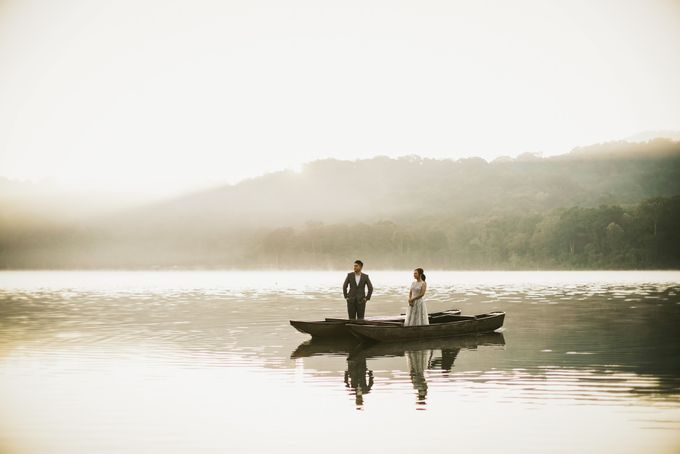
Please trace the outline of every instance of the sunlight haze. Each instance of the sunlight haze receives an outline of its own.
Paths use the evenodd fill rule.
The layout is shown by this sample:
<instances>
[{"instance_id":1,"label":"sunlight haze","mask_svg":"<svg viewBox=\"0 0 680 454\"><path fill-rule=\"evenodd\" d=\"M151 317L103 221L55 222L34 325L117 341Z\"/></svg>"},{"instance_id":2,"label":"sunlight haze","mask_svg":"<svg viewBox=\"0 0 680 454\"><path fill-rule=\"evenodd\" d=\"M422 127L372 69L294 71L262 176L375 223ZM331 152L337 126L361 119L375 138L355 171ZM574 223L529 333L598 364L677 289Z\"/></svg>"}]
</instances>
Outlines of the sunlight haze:
<instances>
[{"instance_id":1,"label":"sunlight haze","mask_svg":"<svg viewBox=\"0 0 680 454\"><path fill-rule=\"evenodd\" d=\"M649 130L680 130L680 3L669 1L534 2L356 1L119 1L115 2L8 0L0 1L0 176L16 179L52 179L72 188L160 196L215 186L329 157L344 159L412 155L441 158L514 156L526 152L562 154L577 146L620 139Z\"/></svg>"}]
</instances>

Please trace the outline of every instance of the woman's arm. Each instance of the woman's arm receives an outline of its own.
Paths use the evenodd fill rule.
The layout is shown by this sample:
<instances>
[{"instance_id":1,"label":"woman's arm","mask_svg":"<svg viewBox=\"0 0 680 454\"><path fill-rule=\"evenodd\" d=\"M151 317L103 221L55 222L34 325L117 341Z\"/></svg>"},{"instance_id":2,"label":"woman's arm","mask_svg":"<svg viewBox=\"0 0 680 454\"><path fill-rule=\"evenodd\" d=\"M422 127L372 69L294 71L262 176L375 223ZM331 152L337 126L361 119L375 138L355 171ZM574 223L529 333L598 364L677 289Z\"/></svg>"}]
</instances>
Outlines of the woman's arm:
<instances>
[{"instance_id":1,"label":"woman's arm","mask_svg":"<svg viewBox=\"0 0 680 454\"><path fill-rule=\"evenodd\" d=\"M409 290L409 295L408 302L411 307L413 305L412 294L412 290Z\"/></svg>"},{"instance_id":2,"label":"woman's arm","mask_svg":"<svg viewBox=\"0 0 680 454\"><path fill-rule=\"evenodd\" d=\"M414 300L422 298L425 294L427 289L427 285L424 281L422 288L422 293L418 296L412 299Z\"/></svg>"}]
</instances>

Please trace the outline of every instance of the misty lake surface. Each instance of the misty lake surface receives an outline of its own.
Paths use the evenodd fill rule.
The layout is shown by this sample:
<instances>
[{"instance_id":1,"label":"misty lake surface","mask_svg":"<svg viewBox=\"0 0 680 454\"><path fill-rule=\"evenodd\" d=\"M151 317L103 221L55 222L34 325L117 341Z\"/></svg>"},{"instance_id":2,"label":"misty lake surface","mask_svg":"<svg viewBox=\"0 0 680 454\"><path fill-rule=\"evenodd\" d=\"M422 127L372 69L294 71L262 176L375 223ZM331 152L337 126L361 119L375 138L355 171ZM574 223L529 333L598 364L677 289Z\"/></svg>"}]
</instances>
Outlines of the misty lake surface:
<instances>
[{"instance_id":1,"label":"misty lake surface","mask_svg":"<svg viewBox=\"0 0 680 454\"><path fill-rule=\"evenodd\" d=\"M680 272L429 272L426 303L430 312L459 307L465 315L502 310L508 315L500 333L427 342L359 345L352 341L314 342L288 325L290 319L310 320L347 316L340 288L345 272L76 272L0 272L0 453L203 452L396 452L473 450L477 452L680 452ZM412 271L367 271L376 289L366 316L404 313Z\"/></svg>"}]
</instances>

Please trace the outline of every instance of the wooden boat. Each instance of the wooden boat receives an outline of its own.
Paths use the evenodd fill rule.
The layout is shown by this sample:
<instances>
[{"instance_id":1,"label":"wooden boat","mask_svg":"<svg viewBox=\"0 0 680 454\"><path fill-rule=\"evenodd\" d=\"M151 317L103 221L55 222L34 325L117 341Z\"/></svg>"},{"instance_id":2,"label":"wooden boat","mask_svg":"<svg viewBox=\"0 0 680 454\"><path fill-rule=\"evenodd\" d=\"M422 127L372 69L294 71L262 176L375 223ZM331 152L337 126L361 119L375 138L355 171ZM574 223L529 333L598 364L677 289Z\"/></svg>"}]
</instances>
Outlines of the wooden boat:
<instances>
[{"instance_id":1,"label":"wooden boat","mask_svg":"<svg viewBox=\"0 0 680 454\"><path fill-rule=\"evenodd\" d=\"M473 316L466 316L449 314L433 318L429 325L413 326L374 324L368 324L348 323L347 326L355 336L367 340L385 342L439 338L471 334L478 334L492 332L502 327L506 313L499 311Z\"/></svg>"},{"instance_id":2,"label":"wooden boat","mask_svg":"<svg viewBox=\"0 0 680 454\"><path fill-rule=\"evenodd\" d=\"M368 325L395 326L402 326L404 321L404 315L398 316L382 316L368 317L362 320L358 320L327 318L322 321L302 321L290 320L290 324L299 331L303 333L312 335L314 337L328 337L351 336L352 334L347 325L350 322L356 325ZM446 310L447 311L436 312L429 315L432 324L439 317L450 315L460 314L460 310L456 309Z\"/></svg>"}]
</instances>

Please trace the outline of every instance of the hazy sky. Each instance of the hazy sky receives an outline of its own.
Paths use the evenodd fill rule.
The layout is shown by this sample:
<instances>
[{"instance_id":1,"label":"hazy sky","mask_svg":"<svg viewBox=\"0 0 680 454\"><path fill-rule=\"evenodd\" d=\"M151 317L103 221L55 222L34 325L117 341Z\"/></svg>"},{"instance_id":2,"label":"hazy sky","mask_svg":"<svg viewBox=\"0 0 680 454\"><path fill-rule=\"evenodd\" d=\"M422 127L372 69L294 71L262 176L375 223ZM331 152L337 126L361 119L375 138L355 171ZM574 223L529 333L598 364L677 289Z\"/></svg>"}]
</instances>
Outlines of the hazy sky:
<instances>
[{"instance_id":1,"label":"hazy sky","mask_svg":"<svg viewBox=\"0 0 680 454\"><path fill-rule=\"evenodd\" d=\"M15 178L54 178L85 189L105 187L115 191L159 194L229 182L325 157L349 159L379 155L398 156L408 154L456 158L475 155L488 158L525 152L562 153L575 146L615 139L651 129L680 129L680 1L641 0L637 1L414 1L154 0L0 0L0 175Z\"/></svg>"}]
</instances>

